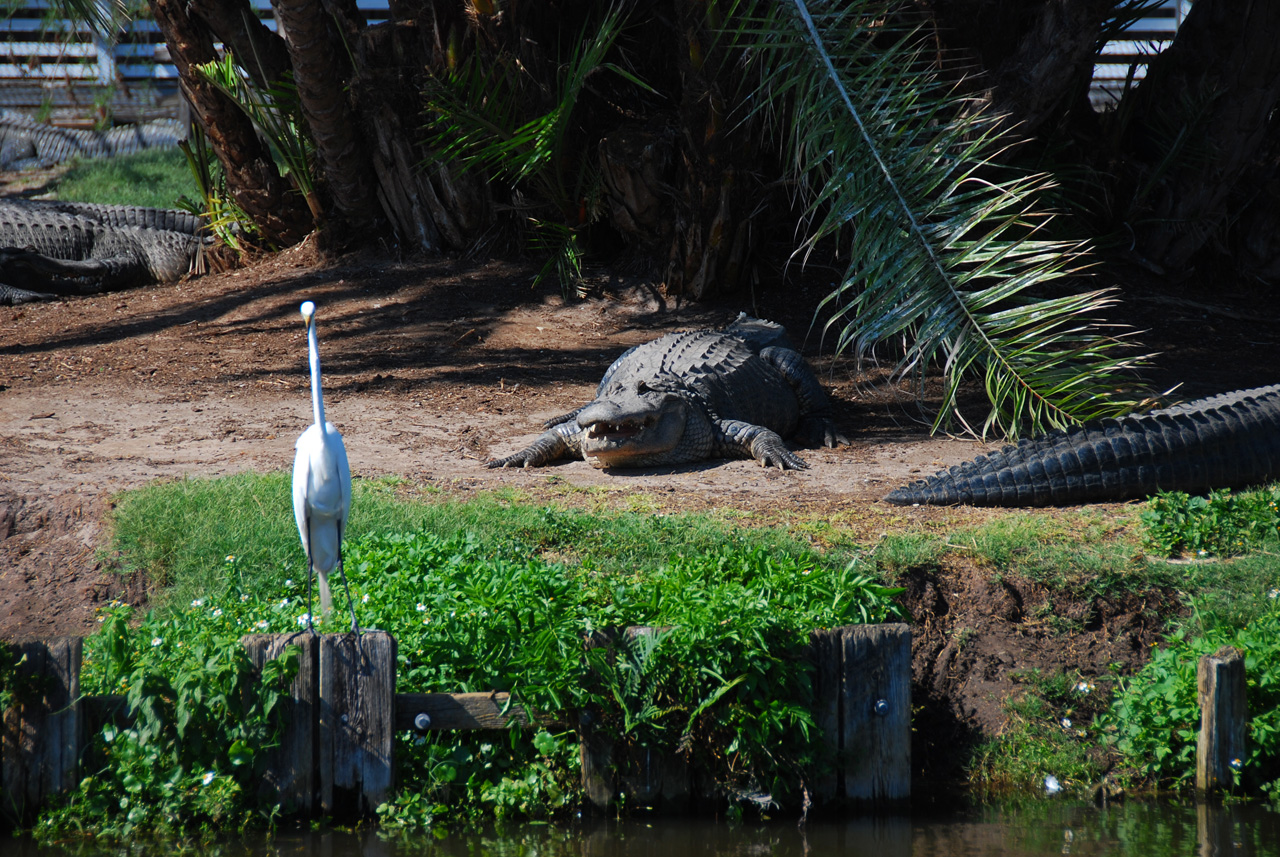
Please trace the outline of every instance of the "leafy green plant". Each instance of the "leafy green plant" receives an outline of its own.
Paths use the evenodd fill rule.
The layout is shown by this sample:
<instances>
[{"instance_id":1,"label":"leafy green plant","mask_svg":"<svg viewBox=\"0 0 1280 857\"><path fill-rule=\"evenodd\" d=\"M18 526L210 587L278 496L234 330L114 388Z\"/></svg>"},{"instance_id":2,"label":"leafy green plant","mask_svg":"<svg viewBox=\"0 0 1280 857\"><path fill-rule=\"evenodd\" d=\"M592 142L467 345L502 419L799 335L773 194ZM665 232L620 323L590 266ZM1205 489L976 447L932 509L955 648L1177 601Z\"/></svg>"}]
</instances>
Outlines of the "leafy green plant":
<instances>
[{"instance_id":1,"label":"leafy green plant","mask_svg":"<svg viewBox=\"0 0 1280 857\"><path fill-rule=\"evenodd\" d=\"M359 483L362 513L378 521L429 521L445 532L375 530L354 520L345 563L361 624L390 631L398 640L397 688L403 692L505 691L543 724L540 730L398 736L398 794L380 812L385 825L412 828L440 822L563 816L580 803L577 737L567 726L588 710L621 747L648 747L695 758L734 794L765 787L781 798L795 793L805 768L815 762L807 661L801 655L811 629L895 617L894 594L854 564L834 565L807 551L776 551L722 532L717 546L707 531L690 538L680 523L624 514L609 539L673 536L661 559L637 565L619 546L584 538L605 528L594 515L554 508L484 507L511 520L504 534L468 535L469 526L485 519L467 504L434 503L431 516L396 509L393 487ZM135 723L105 731L89 756L95 767L71 801L41 822L45 837L80 828L114 836L273 822L254 802L253 775L271 741L274 678L267 677L262 697L246 696L241 634L288 631L305 622L305 565L286 515L260 515L263 507L288 508L283 479L242 476L161 485L120 498L117 546L137 564L180 579L186 602L173 597L130 632L123 613L113 612L87 649L82 683L87 693L126 692ZM632 626L662 629L613 650L617 657L592 657L583 649L584 636ZM570 565L542 561L533 546L561 551L577 539L589 548ZM603 571L590 553L598 544L618 553L627 570Z\"/></svg>"},{"instance_id":2,"label":"leafy green plant","mask_svg":"<svg viewBox=\"0 0 1280 857\"><path fill-rule=\"evenodd\" d=\"M1197 669L1200 658L1228 644L1244 653L1247 682L1248 729L1246 758L1242 760L1241 785L1252 788L1274 781L1280 774L1280 600L1272 589L1269 609L1243 627L1213 626L1194 638L1184 630L1173 634L1166 646L1154 651L1150 660L1134 677L1123 680L1113 708L1097 723L1131 768L1155 784L1184 787L1193 782L1200 713L1197 698Z\"/></svg>"},{"instance_id":3,"label":"leafy green plant","mask_svg":"<svg viewBox=\"0 0 1280 857\"><path fill-rule=\"evenodd\" d=\"M1052 215L1041 205L1051 184L1048 176L1022 173L1000 164L1008 144L994 118L961 98L931 70L929 39L907 26L896 4L870 0L856 3L811 5L794 0L786 3L743 3L725 20L750 59L761 86L756 110L774 112L779 135L788 139L797 187L806 191L813 227L806 250L826 239L838 240L849 262L841 282L818 308L840 351L851 350L861 358L891 343L906 342L895 375L921 381L936 358L946 378L936 426L956 413L957 391L965 378L982 381L992 406L980 432L1062 427L1080 419L1132 409L1134 403L1116 392L1130 387L1129 371L1140 362L1099 319L1114 298L1110 292L1062 290L1062 282L1087 266L1088 250L1082 243L1052 238ZM794 105L794 113L783 114L782 104Z\"/></svg>"},{"instance_id":4,"label":"leafy green plant","mask_svg":"<svg viewBox=\"0 0 1280 857\"><path fill-rule=\"evenodd\" d=\"M42 815L35 833L52 838L72 829L124 840L138 833L214 832L267 822L257 807L257 788L264 769L264 751L275 745L277 704L297 671L297 653L294 649L255 671L239 641L223 623L205 621L208 617L196 612L178 620L145 619L137 629L130 629L128 609L120 607L107 612L101 634L91 638L84 678L88 692L124 692L129 718L126 726L111 722L102 729L83 763L86 775L64 804Z\"/></svg>"},{"instance_id":5,"label":"leafy green plant","mask_svg":"<svg viewBox=\"0 0 1280 857\"><path fill-rule=\"evenodd\" d=\"M1190 496L1181 492L1162 493L1153 498L1140 517L1145 528L1144 542L1150 549L1167 556L1189 553L1194 555L1226 557L1241 554L1269 540L1274 541L1280 530L1280 486L1269 490L1235 493L1225 490L1215 491L1206 496Z\"/></svg>"},{"instance_id":6,"label":"leafy green plant","mask_svg":"<svg viewBox=\"0 0 1280 857\"><path fill-rule=\"evenodd\" d=\"M222 243L240 253L246 249L240 238L257 235L257 227L229 194L225 172L210 148L204 131L197 125L193 125L189 139L178 142L190 172L197 185L199 201L182 194L175 203L179 208L205 217L210 229Z\"/></svg>"}]
</instances>

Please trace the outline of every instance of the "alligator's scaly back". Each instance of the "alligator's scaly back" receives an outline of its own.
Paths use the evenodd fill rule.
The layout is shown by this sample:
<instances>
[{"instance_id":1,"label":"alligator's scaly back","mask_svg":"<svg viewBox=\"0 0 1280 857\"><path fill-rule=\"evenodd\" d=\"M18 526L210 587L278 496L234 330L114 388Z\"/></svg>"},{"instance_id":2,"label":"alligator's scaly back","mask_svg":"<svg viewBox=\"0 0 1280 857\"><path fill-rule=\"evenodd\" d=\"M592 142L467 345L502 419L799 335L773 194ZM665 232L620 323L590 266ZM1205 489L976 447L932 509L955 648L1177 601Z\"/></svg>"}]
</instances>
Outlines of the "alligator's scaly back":
<instances>
[{"instance_id":1,"label":"alligator's scaly back","mask_svg":"<svg viewBox=\"0 0 1280 857\"><path fill-rule=\"evenodd\" d=\"M175 281L190 272L200 259L206 236L199 218L185 212L130 206L115 206L0 198L0 282L6 287L0 291L0 305L44 299L60 294L86 294L108 288Z\"/></svg>"},{"instance_id":2,"label":"alligator's scaly back","mask_svg":"<svg viewBox=\"0 0 1280 857\"><path fill-rule=\"evenodd\" d=\"M1036 506L1115 501L1147 496L1163 490L1202 493L1212 489L1239 488L1280 478L1280 384L1228 393L1150 413L1090 422L1075 428L1024 441L892 491L885 500L898 505L929 504L937 505Z\"/></svg>"}]
</instances>

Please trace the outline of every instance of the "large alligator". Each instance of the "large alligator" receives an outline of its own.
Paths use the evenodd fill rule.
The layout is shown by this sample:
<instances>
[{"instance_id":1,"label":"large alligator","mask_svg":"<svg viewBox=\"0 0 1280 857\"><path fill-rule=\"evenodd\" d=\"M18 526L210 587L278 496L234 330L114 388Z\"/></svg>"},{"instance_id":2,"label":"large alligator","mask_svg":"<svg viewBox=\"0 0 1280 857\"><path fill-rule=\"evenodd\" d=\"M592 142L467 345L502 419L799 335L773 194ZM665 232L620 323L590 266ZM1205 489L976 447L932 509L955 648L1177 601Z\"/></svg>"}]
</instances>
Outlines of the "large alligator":
<instances>
[{"instance_id":1,"label":"large alligator","mask_svg":"<svg viewBox=\"0 0 1280 857\"><path fill-rule=\"evenodd\" d=\"M884 500L897 505L931 504L935 505L1038 506L1117 501L1143 497L1162 491L1201 493L1216 489L1240 488L1280 479L1280 384L1227 393L1148 413L1088 422L1081 426L1021 442L894 490Z\"/></svg>"},{"instance_id":2,"label":"large alligator","mask_svg":"<svg viewBox=\"0 0 1280 857\"><path fill-rule=\"evenodd\" d=\"M66 295L91 294L107 289L176 281L194 268L201 259L206 233L200 217L184 212L153 208L0 198L0 305L12 305Z\"/></svg>"},{"instance_id":3,"label":"large alligator","mask_svg":"<svg viewBox=\"0 0 1280 857\"><path fill-rule=\"evenodd\" d=\"M793 437L809 445L848 443L830 420L830 407L825 392L780 325L742 315L725 330L699 330L670 334L626 351L605 372L592 403L546 422L544 433L527 448L515 454L488 462L489 467L540 466L562 457L584 458L597 467L660 467L725 457L752 457L765 466L798 469L808 467L802 458L787 448L783 439Z\"/></svg>"},{"instance_id":4,"label":"large alligator","mask_svg":"<svg viewBox=\"0 0 1280 857\"><path fill-rule=\"evenodd\" d=\"M186 126L175 119L159 119L133 125L118 126L105 131L95 131L56 127L35 121L16 111L0 110L0 170L18 170L55 165L76 156L88 158L105 157L132 153L151 148L176 146L179 141L186 138Z\"/></svg>"}]
</instances>

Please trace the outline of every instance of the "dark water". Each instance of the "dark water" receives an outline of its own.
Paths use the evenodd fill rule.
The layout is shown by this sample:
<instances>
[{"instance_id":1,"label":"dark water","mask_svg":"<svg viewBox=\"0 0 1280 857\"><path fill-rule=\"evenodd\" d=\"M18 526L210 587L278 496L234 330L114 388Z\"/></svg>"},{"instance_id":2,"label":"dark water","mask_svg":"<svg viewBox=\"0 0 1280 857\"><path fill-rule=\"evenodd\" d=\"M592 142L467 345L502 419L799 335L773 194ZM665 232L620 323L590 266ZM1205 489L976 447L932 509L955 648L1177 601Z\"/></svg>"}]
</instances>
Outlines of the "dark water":
<instances>
[{"instance_id":1,"label":"dark water","mask_svg":"<svg viewBox=\"0 0 1280 857\"><path fill-rule=\"evenodd\" d=\"M991 807L939 817L910 816L820 821L800 829L792 822L727 824L722 822L663 819L584 823L571 826L516 825L506 829L471 834L388 836L372 831L277 835L273 840L237 839L195 849L211 857L467 857L729 857L856 855L865 857L959 857L1055 855L1196 855L1274 855L1280 857L1280 814L1259 806L1225 807L1130 803L1105 808L1054 801L1019 807ZM40 848L24 840L0 840L0 857L106 857L173 857L175 848L118 847Z\"/></svg>"}]
</instances>

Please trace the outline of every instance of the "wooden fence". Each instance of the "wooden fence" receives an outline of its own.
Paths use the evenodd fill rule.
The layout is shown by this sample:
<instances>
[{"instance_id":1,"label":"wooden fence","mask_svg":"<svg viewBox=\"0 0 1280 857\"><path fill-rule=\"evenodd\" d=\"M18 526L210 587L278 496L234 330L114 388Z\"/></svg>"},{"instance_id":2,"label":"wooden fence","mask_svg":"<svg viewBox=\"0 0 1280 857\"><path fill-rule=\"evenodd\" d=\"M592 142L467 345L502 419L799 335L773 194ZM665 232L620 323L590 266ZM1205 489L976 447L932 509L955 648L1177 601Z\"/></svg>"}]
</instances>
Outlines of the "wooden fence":
<instances>
[{"instance_id":1,"label":"wooden fence","mask_svg":"<svg viewBox=\"0 0 1280 857\"><path fill-rule=\"evenodd\" d=\"M251 635L242 639L252 661L259 667L291 645L300 648L300 667L285 703L285 730L268 763L259 796L290 814L365 817L393 795L394 733L405 731L526 728L536 723L504 693L395 693L396 640L384 631L363 633L358 646L353 635ZM832 766L830 775L815 785L813 798L818 805L904 801L910 793L910 631L904 623L814 631L810 643L815 669L815 719L824 732ZM82 639L60 638L17 645L21 658L19 679L29 700L4 712L0 750L1 815L18 824L27 824L46 801L76 787L79 761L87 740L108 720L124 716L123 696L83 697L79 691ZM632 757L596 731L588 712L578 717L584 789L591 806L604 810L623 792L629 806L648 806L668 811L684 811L715 800L714 786L677 758ZM627 629L626 634L648 633L651 629Z\"/></svg>"}]
</instances>

